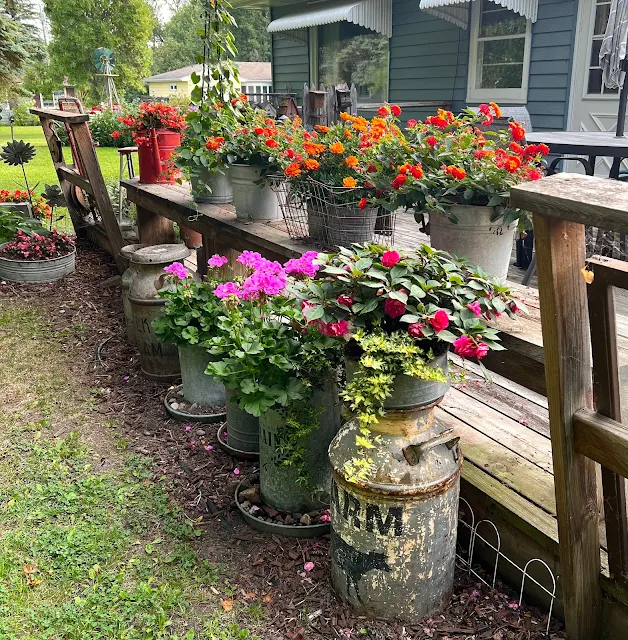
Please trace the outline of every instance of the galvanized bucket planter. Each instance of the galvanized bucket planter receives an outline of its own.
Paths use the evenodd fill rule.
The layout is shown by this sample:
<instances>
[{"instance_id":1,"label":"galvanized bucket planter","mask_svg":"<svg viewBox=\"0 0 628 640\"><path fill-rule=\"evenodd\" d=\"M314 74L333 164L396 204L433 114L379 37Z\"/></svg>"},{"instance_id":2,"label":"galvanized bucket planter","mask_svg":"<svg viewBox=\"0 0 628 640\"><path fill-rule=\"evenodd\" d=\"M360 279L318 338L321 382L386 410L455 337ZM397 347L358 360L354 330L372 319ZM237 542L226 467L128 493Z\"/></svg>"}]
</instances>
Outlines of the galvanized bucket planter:
<instances>
[{"instance_id":1,"label":"galvanized bucket planter","mask_svg":"<svg viewBox=\"0 0 628 640\"><path fill-rule=\"evenodd\" d=\"M60 257L47 260L21 260L11 259L0 256L0 280L5 280L14 282L37 283L44 283L56 281L67 275L72 274L75 270L75 263L76 251L74 248L71 253L65 255ZM1 251L8 242L0 245L0 251Z\"/></svg>"},{"instance_id":2,"label":"galvanized bucket planter","mask_svg":"<svg viewBox=\"0 0 628 640\"><path fill-rule=\"evenodd\" d=\"M260 483L261 495L264 502L280 511L306 513L325 506L330 490L330 471L326 455L330 443L340 428L340 403L336 383L330 379L325 384L322 390L315 390L310 404L319 412L318 426L305 440L299 443L305 451L305 465L309 478L309 486L298 483L299 472L295 467L282 465L282 456L277 448L282 444L279 433L285 422L283 417L279 412L272 410L266 412L260 419Z\"/></svg>"},{"instance_id":3,"label":"galvanized bucket planter","mask_svg":"<svg viewBox=\"0 0 628 640\"><path fill-rule=\"evenodd\" d=\"M261 167L239 164L232 164L229 168L233 190L233 202L235 206L237 219L247 221L274 220L282 217L277 194L269 185L261 186L255 183L261 179Z\"/></svg>"},{"instance_id":4,"label":"galvanized bucket planter","mask_svg":"<svg viewBox=\"0 0 628 640\"><path fill-rule=\"evenodd\" d=\"M159 341L155 334L152 322L162 311L166 301L156 294L165 286L167 275L163 270L164 267L177 261L182 261L190 255L190 250L181 244L166 244L147 247L136 251L131 258L131 263L135 265L136 271L129 288L129 300L140 353L141 372L150 379L161 381L174 381L180 376L179 354L176 345Z\"/></svg>"},{"instance_id":5,"label":"galvanized bucket planter","mask_svg":"<svg viewBox=\"0 0 628 640\"><path fill-rule=\"evenodd\" d=\"M516 224L507 227L499 222L491 222L491 217L495 211L493 207L470 205L453 205L450 212L459 220L457 224L452 223L446 216L432 212L429 217L431 246L437 249L447 251L460 258L467 258L471 264L480 266L485 272L504 281L507 275L513 247Z\"/></svg>"},{"instance_id":6,"label":"galvanized bucket planter","mask_svg":"<svg viewBox=\"0 0 628 640\"><path fill-rule=\"evenodd\" d=\"M182 382L181 391L183 398L188 405L193 405L188 412L179 400L175 409L171 401L171 392L166 396L165 405L169 413L176 419L187 422L192 421L196 422L209 423L223 421L226 415L224 411L217 411L209 408L224 407L226 401L224 384L216 380L205 373L208 364L215 359L201 346L193 345L179 346L179 358ZM196 404L203 412L194 411Z\"/></svg>"},{"instance_id":7,"label":"galvanized bucket planter","mask_svg":"<svg viewBox=\"0 0 628 640\"><path fill-rule=\"evenodd\" d=\"M137 269L135 264L130 262L131 257L136 251L145 247L147 245L139 244L133 244L124 246L120 251L120 255L130 264L121 277L121 286L124 315L126 327L127 341L134 346L138 346L138 338L136 334L129 297L130 286Z\"/></svg>"},{"instance_id":8,"label":"galvanized bucket planter","mask_svg":"<svg viewBox=\"0 0 628 640\"><path fill-rule=\"evenodd\" d=\"M191 176L191 189L194 202L219 204L230 203L233 201L233 190L228 167L224 167L222 172L213 172L205 168Z\"/></svg>"},{"instance_id":9,"label":"galvanized bucket planter","mask_svg":"<svg viewBox=\"0 0 628 640\"><path fill-rule=\"evenodd\" d=\"M260 428L260 419L240 409L237 404L233 399L233 392L226 388L226 395L227 401L226 408L227 430L226 446L234 452L234 454L241 453L255 456L259 455Z\"/></svg>"},{"instance_id":10,"label":"galvanized bucket planter","mask_svg":"<svg viewBox=\"0 0 628 640\"><path fill-rule=\"evenodd\" d=\"M362 614L411 622L436 613L447 606L453 588L460 472L462 461L457 438L445 427L439 424L434 408L440 399L437 388L431 382L423 389L422 381L415 380L415 396L425 404L408 407L409 382L403 381L404 389L389 399L387 413L370 430L380 438L377 447L368 452L375 462L368 481L355 481L347 478L344 468L346 462L365 455L356 445L357 421L353 420L343 426L331 444L329 452L333 480L331 508L332 528L331 582L339 596Z\"/></svg>"},{"instance_id":11,"label":"galvanized bucket planter","mask_svg":"<svg viewBox=\"0 0 628 640\"><path fill-rule=\"evenodd\" d=\"M334 246L348 246L353 243L363 243L372 241L374 236L378 210L377 208L370 208L362 210L357 207L352 207L340 205L335 206L328 204L326 208L326 220L329 243Z\"/></svg>"}]
</instances>

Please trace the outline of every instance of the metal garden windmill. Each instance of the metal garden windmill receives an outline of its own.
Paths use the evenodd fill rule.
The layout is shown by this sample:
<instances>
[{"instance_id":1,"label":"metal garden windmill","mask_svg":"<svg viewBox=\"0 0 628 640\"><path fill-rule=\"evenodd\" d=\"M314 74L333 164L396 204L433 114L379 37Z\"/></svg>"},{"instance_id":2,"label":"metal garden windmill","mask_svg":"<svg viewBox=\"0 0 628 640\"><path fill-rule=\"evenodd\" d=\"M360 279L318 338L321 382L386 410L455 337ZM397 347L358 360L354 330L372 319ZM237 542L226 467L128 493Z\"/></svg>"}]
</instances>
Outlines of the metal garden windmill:
<instances>
[{"instance_id":1,"label":"metal garden windmill","mask_svg":"<svg viewBox=\"0 0 628 640\"><path fill-rule=\"evenodd\" d=\"M110 108L115 104L120 103L115 85L114 79L118 75L112 73L115 63L115 57L111 49L100 47L93 51L93 62L96 68L101 73L95 74L104 78L106 87L107 101Z\"/></svg>"}]
</instances>

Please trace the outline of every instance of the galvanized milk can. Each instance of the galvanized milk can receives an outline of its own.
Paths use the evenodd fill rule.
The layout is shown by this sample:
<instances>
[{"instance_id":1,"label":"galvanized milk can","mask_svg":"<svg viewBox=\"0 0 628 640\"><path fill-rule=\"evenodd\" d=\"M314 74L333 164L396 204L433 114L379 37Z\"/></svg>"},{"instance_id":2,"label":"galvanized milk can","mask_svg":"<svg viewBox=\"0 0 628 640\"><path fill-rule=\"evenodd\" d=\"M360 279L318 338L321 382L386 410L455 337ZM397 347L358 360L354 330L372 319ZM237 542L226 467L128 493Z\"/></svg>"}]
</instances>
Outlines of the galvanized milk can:
<instances>
[{"instance_id":1,"label":"galvanized milk can","mask_svg":"<svg viewBox=\"0 0 628 640\"><path fill-rule=\"evenodd\" d=\"M139 244L132 244L124 246L119 252L122 258L130 264L121 277L121 282L123 306L127 337L127 341L134 346L138 346L138 341L135 330L129 297L130 284L137 269L135 264L130 262L131 258L136 251L145 247L147 245Z\"/></svg>"},{"instance_id":2,"label":"galvanized milk can","mask_svg":"<svg viewBox=\"0 0 628 640\"><path fill-rule=\"evenodd\" d=\"M157 296L157 292L165 286L167 275L163 270L166 265L183 260L192 253L183 244L162 244L143 248L135 252L130 259L136 270L130 286L129 299L135 331L137 337L142 371L146 377L156 380L171 381L179 377L180 371L178 349L176 345L162 342L157 339L152 324L153 319L161 313L165 304L165 300Z\"/></svg>"},{"instance_id":3,"label":"galvanized milk can","mask_svg":"<svg viewBox=\"0 0 628 640\"><path fill-rule=\"evenodd\" d=\"M344 463L365 454L356 445L357 421L353 420L344 425L330 446L329 452L332 471L332 555L331 578L336 592L359 612L371 616L414 622L446 607L453 589L460 472L462 461L457 437L438 422L434 409L449 387L443 383L423 381L399 375L395 382L395 392L385 403L386 415L370 428L379 441L367 454L375 461L368 481L348 480L344 470ZM446 370L446 353L435 360L435 364Z\"/></svg>"}]
</instances>

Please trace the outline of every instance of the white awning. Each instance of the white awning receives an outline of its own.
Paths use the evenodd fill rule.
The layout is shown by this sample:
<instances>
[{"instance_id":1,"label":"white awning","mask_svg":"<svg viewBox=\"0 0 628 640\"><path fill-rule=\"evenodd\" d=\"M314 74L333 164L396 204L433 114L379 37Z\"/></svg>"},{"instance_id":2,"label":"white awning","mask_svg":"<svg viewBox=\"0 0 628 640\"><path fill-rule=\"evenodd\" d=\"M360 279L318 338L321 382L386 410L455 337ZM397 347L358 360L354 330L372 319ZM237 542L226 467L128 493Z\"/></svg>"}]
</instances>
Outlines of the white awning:
<instances>
[{"instance_id":1,"label":"white awning","mask_svg":"<svg viewBox=\"0 0 628 640\"><path fill-rule=\"evenodd\" d=\"M268 32L275 33L288 31L345 21L356 24L391 38L392 34L392 0L365 0L359 1L353 0L345 2L331 2L319 3L306 10L276 19L268 25Z\"/></svg>"},{"instance_id":2,"label":"white awning","mask_svg":"<svg viewBox=\"0 0 628 640\"><path fill-rule=\"evenodd\" d=\"M470 1L450 0L420 0L420 8L431 14L455 24L464 29L468 28L469 12ZM538 0L491 0L495 3L519 14L536 23L538 10Z\"/></svg>"}]
</instances>

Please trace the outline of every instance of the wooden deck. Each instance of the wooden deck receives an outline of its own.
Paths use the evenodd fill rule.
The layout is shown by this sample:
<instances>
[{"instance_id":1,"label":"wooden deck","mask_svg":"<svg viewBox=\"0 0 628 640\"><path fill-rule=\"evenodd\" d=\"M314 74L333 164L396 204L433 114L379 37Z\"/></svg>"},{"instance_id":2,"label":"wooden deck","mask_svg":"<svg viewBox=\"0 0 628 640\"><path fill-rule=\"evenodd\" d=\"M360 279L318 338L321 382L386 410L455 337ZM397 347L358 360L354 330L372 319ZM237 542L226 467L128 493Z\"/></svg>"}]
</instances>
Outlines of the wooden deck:
<instances>
[{"instance_id":1,"label":"wooden deck","mask_svg":"<svg viewBox=\"0 0 628 640\"><path fill-rule=\"evenodd\" d=\"M539 302L537 289L519 286L524 271L512 267L508 275L514 279L512 285L528 307L528 312L516 320L500 322L505 344L511 349L508 356L496 355L486 359L488 368L498 372L490 383L483 379L474 365L466 364L468 381L451 389L438 408L438 417L460 435L465 460L462 473L462 495L474 508L476 521L487 518L499 527L502 551L521 566L532 558L541 558L559 575L558 538L547 403L544 393L545 385ZM273 258L284 260L314 247L289 238L283 222L261 223L237 222L231 206L196 205L192 203L186 186L139 185L136 181L122 181L128 189L130 199L143 208L199 231L211 239L214 249L258 250ZM398 214L395 235L395 246L411 248L430 239L421 233L411 214ZM621 361L628 372L628 318L622 316L618 322ZM502 562L499 572L519 586L521 580L514 570ZM540 567L531 574L549 587L551 582L544 568ZM528 595L547 606L549 600L531 585ZM609 579L604 581L606 590L615 592ZM492 552L485 550L484 556L493 562ZM601 565L607 567L604 550Z\"/></svg>"}]
</instances>

